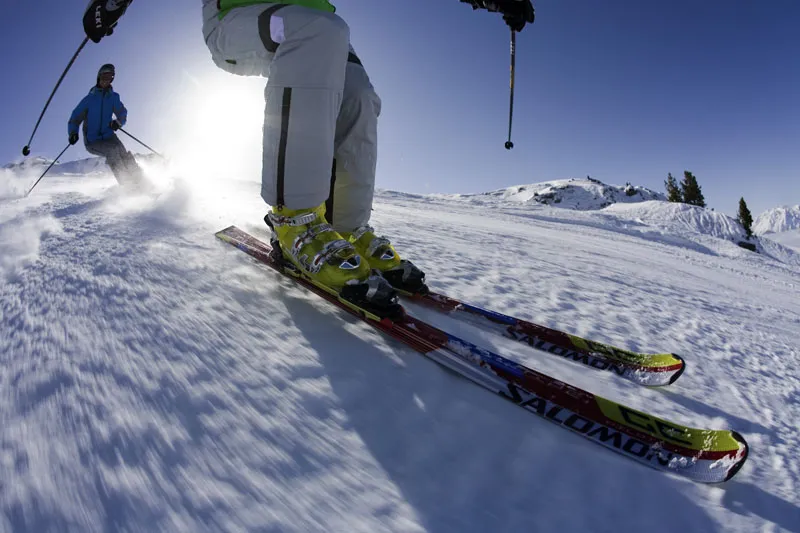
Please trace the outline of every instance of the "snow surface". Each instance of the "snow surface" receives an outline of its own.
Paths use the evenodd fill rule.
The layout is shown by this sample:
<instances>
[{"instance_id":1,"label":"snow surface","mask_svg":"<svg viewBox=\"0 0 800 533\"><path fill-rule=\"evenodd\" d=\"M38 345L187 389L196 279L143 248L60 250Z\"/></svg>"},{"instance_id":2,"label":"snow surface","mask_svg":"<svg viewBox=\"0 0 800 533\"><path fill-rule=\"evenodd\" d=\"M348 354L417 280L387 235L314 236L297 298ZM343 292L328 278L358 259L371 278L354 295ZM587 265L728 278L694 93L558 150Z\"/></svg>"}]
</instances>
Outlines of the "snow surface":
<instances>
[{"instance_id":1,"label":"snow surface","mask_svg":"<svg viewBox=\"0 0 800 533\"><path fill-rule=\"evenodd\" d=\"M625 186L609 185L588 177L584 179L566 179L534 184L516 186L479 194L433 195L429 197L459 201L475 205L539 204L579 210L592 210L601 209L614 203L639 202L650 200L666 200L666 196L646 188L629 184Z\"/></svg>"},{"instance_id":2,"label":"snow surface","mask_svg":"<svg viewBox=\"0 0 800 533\"><path fill-rule=\"evenodd\" d=\"M753 223L752 229L755 234L762 235L772 233L779 233L793 230L800 229L800 205L790 207L786 206L777 207L766 211L757 216Z\"/></svg>"},{"instance_id":3,"label":"snow surface","mask_svg":"<svg viewBox=\"0 0 800 533\"><path fill-rule=\"evenodd\" d=\"M339 311L212 236L230 223L266 237L258 183L156 177L161 196L129 196L107 175L46 177L28 198L19 198L31 183L6 170L0 184L0 532L213 531L300 532L709 532L800 531L800 346L800 269L795 251L763 239L768 253L753 253L736 246L737 229L718 214L652 201L591 211L567 210L496 194L448 197L379 192L372 222L391 237L400 251L427 271L432 288L480 305L636 351L673 351L687 358L687 372L671 388L647 389L539 353L419 309L412 310L465 337L588 390L686 425L740 430L751 445L751 458L734 480L719 486L701 485L636 464L514 406L460 378Z\"/></svg>"},{"instance_id":4,"label":"snow surface","mask_svg":"<svg viewBox=\"0 0 800 533\"><path fill-rule=\"evenodd\" d=\"M786 247L794 249L796 252L800 253L800 229L798 229L769 235L769 239Z\"/></svg>"}]
</instances>

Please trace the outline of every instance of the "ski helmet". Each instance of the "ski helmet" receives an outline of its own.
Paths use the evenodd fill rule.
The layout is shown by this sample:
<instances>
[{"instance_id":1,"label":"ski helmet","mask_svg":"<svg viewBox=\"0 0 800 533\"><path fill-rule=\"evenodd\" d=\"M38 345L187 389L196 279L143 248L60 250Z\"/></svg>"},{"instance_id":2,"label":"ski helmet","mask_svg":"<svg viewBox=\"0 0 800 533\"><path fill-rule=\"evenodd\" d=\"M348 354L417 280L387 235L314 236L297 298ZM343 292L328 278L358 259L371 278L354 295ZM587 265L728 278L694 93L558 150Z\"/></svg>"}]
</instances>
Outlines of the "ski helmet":
<instances>
[{"instance_id":1,"label":"ski helmet","mask_svg":"<svg viewBox=\"0 0 800 533\"><path fill-rule=\"evenodd\" d=\"M115 68L113 64L108 63L101 66L97 74L97 82L99 83L101 75L106 73L110 73L113 79L115 75Z\"/></svg>"}]
</instances>

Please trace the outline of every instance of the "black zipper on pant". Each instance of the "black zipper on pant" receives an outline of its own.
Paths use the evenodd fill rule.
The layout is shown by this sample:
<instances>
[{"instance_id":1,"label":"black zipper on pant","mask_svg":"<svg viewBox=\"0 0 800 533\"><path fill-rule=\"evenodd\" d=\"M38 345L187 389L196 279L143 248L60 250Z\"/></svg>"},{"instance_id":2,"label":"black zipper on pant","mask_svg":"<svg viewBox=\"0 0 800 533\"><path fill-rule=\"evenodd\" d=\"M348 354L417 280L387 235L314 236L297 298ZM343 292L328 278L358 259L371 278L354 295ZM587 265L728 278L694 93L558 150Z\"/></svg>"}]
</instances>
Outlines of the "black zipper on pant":
<instances>
[{"instance_id":1,"label":"black zipper on pant","mask_svg":"<svg viewBox=\"0 0 800 533\"><path fill-rule=\"evenodd\" d=\"M278 208L284 207L285 203L284 193L285 187L285 175L286 153L288 138L289 118L291 105L292 87L287 87L283 89L283 94L281 112L281 131L279 145L277 167L277 200Z\"/></svg>"},{"instance_id":2,"label":"black zipper on pant","mask_svg":"<svg viewBox=\"0 0 800 533\"><path fill-rule=\"evenodd\" d=\"M329 224L333 224L334 218L334 195L336 176L336 160L334 157L333 161L331 174L329 196L326 202L326 214L325 218Z\"/></svg>"}]
</instances>

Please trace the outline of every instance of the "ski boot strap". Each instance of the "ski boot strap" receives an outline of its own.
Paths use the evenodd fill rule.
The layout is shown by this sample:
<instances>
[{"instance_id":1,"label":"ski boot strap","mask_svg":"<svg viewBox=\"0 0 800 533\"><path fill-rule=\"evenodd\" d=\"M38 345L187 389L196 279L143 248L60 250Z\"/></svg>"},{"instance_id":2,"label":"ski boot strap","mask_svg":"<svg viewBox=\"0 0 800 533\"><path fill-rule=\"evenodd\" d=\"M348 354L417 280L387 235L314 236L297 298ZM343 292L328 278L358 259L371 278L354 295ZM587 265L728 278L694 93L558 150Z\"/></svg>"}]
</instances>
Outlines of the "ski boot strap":
<instances>
[{"instance_id":1,"label":"ski boot strap","mask_svg":"<svg viewBox=\"0 0 800 533\"><path fill-rule=\"evenodd\" d=\"M310 226L307 230L296 237L292 245L292 252L295 256L299 253L301 248L310 243L319 235L326 232L334 231L330 224L325 223L314 226Z\"/></svg>"},{"instance_id":2,"label":"ski boot strap","mask_svg":"<svg viewBox=\"0 0 800 533\"><path fill-rule=\"evenodd\" d=\"M311 273L318 273L326 262L342 251L346 250L354 254L352 263L349 261L342 261L338 268L349 270L356 269L360 266L360 256L355 253L355 248L349 243L341 238L327 243L319 253L315 255L313 259L305 265Z\"/></svg>"},{"instance_id":3,"label":"ski boot strap","mask_svg":"<svg viewBox=\"0 0 800 533\"><path fill-rule=\"evenodd\" d=\"M382 247L387 247L391 244L388 238L381 236L375 236L370 242L366 250L366 257L372 257L376 251ZM356 241L368 232L374 233L374 228L368 225L364 225L353 231L351 239L353 243ZM393 252L389 254L384 254L383 259L390 259L394 256Z\"/></svg>"},{"instance_id":4,"label":"ski boot strap","mask_svg":"<svg viewBox=\"0 0 800 533\"><path fill-rule=\"evenodd\" d=\"M374 232L374 229L368 225L364 225L357 228L352 232L351 237L352 241L356 241L366 233L369 232Z\"/></svg>"},{"instance_id":5,"label":"ski boot strap","mask_svg":"<svg viewBox=\"0 0 800 533\"><path fill-rule=\"evenodd\" d=\"M270 212L267 216L270 222L275 226L300 226L309 224L313 222L317 219L317 212L311 212L291 217L275 214Z\"/></svg>"}]
</instances>

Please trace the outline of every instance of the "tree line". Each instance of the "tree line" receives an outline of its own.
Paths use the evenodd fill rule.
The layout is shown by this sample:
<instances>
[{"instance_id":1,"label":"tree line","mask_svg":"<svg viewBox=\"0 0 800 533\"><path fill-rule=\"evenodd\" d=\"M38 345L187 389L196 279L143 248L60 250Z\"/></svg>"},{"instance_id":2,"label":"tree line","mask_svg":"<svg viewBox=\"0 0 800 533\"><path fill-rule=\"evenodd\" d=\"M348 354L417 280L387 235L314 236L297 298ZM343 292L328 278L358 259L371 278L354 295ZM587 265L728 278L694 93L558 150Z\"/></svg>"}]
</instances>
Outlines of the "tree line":
<instances>
[{"instance_id":1,"label":"tree line","mask_svg":"<svg viewBox=\"0 0 800 533\"><path fill-rule=\"evenodd\" d=\"M694 175L689 171L684 171L684 176L679 184L670 172L665 182L667 197L668 202L683 203L700 207L706 207L706 203L702 193L702 189ZM738 215L737 219L744 229L748 240L752 235L752 226L753 220L752 215L743 197L739 201Z\"/></svg>"}]
</instances>

